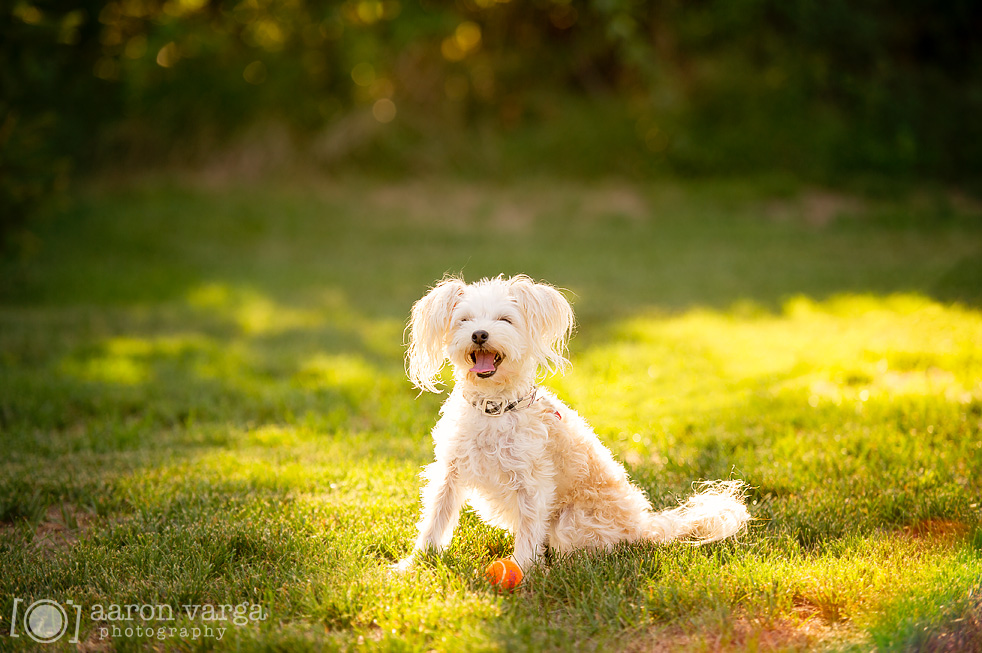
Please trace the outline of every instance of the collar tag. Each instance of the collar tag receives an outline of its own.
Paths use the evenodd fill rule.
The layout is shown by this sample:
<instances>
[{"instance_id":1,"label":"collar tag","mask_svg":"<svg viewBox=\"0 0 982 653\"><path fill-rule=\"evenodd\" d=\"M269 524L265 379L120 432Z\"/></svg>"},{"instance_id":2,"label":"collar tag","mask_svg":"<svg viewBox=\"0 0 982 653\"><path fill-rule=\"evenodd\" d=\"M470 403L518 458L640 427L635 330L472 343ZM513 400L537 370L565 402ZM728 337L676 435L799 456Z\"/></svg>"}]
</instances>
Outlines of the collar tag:
<instances>
[{"instance_id":1,"label":"collar tag","mask_svg":"<svg viewBox=\"0 0 982 653\"><path fill-rule=\"evenodd\" d=\"M480 405L480 409L486 414L490 416L501 416L505 411L501 402L493 401L489 399L485 399Z\"/></svg>"}]
</instances>

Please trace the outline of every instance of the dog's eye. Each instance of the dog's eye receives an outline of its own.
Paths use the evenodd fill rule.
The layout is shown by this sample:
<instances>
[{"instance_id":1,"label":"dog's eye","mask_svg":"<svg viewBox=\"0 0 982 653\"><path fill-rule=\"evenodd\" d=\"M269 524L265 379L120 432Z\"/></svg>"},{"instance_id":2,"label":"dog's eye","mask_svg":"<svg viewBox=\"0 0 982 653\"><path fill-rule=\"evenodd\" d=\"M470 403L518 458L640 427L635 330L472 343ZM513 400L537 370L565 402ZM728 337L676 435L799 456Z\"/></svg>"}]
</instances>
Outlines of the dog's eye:
<instances>
[{"instance_id":1,"label":"dog's eye","mask_svg":"<svg viewBox=\"0 0 982 653\"><path fill-rule=\"evenodd\" d=\"M509 324L513 324L512 320L508 317L504 316L498 318L499 321L501 321L505 322Z\"/></svg>"}]
</instances>

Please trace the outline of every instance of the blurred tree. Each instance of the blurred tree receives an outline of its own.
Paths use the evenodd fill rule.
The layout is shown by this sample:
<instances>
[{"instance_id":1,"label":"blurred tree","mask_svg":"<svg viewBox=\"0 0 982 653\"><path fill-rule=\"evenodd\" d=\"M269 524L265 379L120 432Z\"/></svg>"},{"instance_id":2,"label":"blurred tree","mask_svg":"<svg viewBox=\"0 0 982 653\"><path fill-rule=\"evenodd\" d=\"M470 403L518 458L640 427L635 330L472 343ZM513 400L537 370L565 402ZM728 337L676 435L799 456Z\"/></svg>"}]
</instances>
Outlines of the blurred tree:
<instances>
[{"instance_id":1,"label":"blurred tree","mask_svg":"<svg viewBox=\"0 0 982 653\"><path fill-rule=\"evenodd\" d=\"M73 157L89 148L106 118L118 115L111 89L91 75L92 64L99 52L99 25L93 20L102 4L101 0L51 0L42 7L23 2L8 5L0 13L0 252L29 245L30 239L26 227L27 216L38 201L53 190L64 186L71 170Z\"/></svg>"},{"instance_id":2,"label":"blurred tree","mask_svg":"<svg viewBox=\"0 0 982 653\"><path fill-rule=\"evenodd\" d=\"M674 171L709 175L775 169L831 180L859 171L966 179L982 170L982 111L982 4L973 1L879 0L455 0L11 0L0 13L0 203L6 240L20 232L31 203L62 184L73 163L94 166L192 161L211 154L257 125L273 125L278 147L327 165L363 164L375 169L463 166L481 170L550 166L567 173Z\"/></svg>"}]
</instances>

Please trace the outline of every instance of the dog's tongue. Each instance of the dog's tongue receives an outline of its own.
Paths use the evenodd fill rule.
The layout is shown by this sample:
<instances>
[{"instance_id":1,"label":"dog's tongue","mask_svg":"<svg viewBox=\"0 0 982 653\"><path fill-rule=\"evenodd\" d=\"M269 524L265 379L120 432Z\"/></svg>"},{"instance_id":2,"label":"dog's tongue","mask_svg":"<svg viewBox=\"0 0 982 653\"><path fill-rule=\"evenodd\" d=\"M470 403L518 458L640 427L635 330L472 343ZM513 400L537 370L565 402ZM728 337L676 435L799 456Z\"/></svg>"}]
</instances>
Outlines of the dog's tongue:
<instances>
[{"instance_id":1,"label":"dog's tongue","mask_svg":"<svg viewBox=\"0 0 982 653\"><path fill-rule=\"evenodd\" d=\"M470 370L471 372L482 373L491 372L495 370L494 363L495 359L495 355L493 352L485 351L478 351L474 353L475 359L475 365Z\"/></svg>"}]
</instances>

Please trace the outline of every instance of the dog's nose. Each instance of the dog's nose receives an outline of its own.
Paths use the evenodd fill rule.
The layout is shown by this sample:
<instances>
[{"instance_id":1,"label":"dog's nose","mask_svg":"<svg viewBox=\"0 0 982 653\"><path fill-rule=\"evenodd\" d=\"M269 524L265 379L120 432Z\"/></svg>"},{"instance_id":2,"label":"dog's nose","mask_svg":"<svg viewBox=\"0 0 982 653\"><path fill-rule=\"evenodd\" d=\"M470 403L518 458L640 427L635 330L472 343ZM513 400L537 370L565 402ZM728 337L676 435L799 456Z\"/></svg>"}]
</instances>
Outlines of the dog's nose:
<instances>
[{"instance_id":1,"label":"dog's nose","mask_svg":"<svg viewBox=\"0 0 982 653\"><path fill-rule=\"evenodd\" d=\"M477 330L472 333L472 341L478 345L482 345L488 340L489 336L488 332L484 330Z\"/></svg>"}]
</instances>

